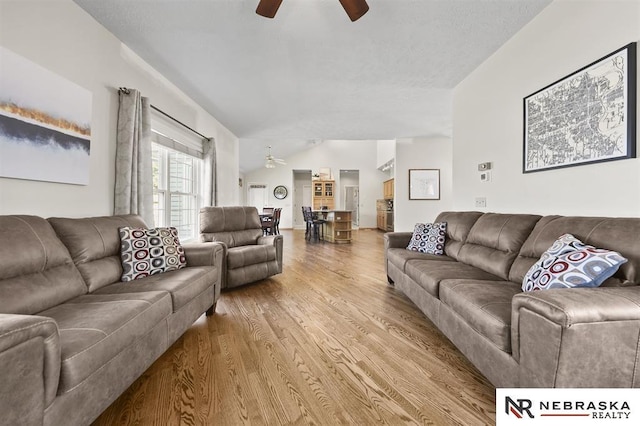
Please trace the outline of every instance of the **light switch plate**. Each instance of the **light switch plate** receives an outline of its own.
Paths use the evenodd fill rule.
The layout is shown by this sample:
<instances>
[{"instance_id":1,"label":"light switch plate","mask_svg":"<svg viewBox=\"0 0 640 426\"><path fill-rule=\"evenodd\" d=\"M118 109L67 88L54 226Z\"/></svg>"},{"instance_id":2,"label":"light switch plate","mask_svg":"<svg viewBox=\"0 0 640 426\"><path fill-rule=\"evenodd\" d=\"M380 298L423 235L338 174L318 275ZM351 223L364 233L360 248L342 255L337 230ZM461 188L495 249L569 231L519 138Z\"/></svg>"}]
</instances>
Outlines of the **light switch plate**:
<instances>
[{"instance_id":1,"label":"light switch plate","mask_svg":"<svg viewBox=\"0 0 640 426\"><path fill-rule=\"evenodd\" d=\"M475 207L485 208L487 205L486 197L476 197L475 200Z\"/></svg>"}]
</instances>

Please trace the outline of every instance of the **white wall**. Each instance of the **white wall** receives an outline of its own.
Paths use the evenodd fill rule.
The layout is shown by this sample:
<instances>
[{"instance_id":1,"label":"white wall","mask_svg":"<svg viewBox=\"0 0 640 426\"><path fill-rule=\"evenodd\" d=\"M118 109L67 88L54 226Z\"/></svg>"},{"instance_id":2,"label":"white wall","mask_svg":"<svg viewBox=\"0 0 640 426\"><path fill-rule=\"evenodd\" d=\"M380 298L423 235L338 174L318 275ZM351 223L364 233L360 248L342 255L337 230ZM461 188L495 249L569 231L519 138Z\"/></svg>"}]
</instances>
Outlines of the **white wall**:
<instances>
[{"instance_id":1,"label":"white wall","mask_svg":"<svg viewBox=\"0 0 640 426\"><path fill-rule=\"evenodd\" d=\"M380 167L389 161L395 159L395 140L377 140L377 160L376 167Z\"/></svg>"},{"instance_id":2,"label":"white wall","mask_svg":"<svg viewBox=\"0 0 640 426\"><path fill-rule=\"evenodd\" d=\"M215 138L218 152L219 204L238 204L238 140L232 133L132 52L71 0L54 1L2 2L0 18L0 45L91 91L93 95L90 167L90 182L88 186L79 186L33 181L0 178L0 214L32 214L44 216L68 216L72 217L113 214L115 145L118 102L117 88L121 86L139 89L156 106L202 133Z\"/></svg>"},{"instance_id":3,"label":"white wall","mask_svg":"<svg viewBox=\"0 0 640 426\"><path fill-rule=\"evenodd\" d=\"M394 212L394 231L412 231L416 223L432 222L440 212L450 210L453 204L452 181L452 143L450 138L435 138L398 139L396 142ZM409 200L409 169L440 169L440 200Z\"/></svg>"},{"instance_id":4,"label":"white wall","mask_svg":"<svg viewBox=\"0 0 640 426\"><path fill-rule=\"evenodd\" d=\"M342 196L339 170L359 170L360 204L360 228L376 228L376 200L382 198L383 194L382 181L389 179L387 175L376 169L377 152L375 140L350 141L340 140L328 140L284 159L288 164L271 169L262 168L245 175L245 191L247 183L266 183L271 194L275 186L284 184L292 194L293 183L293 170L312 170L314 174L322 167L330 167L336 183L336 206L340 205ZM270 204L274 206L283 208L281 219L281 228L292 228L292 213L294 208L301 208L293 205L295 198L291 193L285 200L278 200L271 195Z\"/></svg>"},{"instance_id":5,"label":"white wall","mask_svg":"<svg viewBox=\"0 0 640 426\"><path fill-rule=\"evenodd\" d=\"M545 214L635 216L640 215L640 159L630 159L527 174L522 174L523 98L627 44L640 39L640 3L636 0L606 1L579 1L557 0L552 3L467 78L456 87L453 107L454 209L459 210L480 210L504 212L521 212ZM480 182L476 164L487 161L493 162L492 181L487 183ZM477 209L474 204L474 197L487 196L487 209ZM640 107L636 118L640 121Z\"/></svg>"}]
</instances>

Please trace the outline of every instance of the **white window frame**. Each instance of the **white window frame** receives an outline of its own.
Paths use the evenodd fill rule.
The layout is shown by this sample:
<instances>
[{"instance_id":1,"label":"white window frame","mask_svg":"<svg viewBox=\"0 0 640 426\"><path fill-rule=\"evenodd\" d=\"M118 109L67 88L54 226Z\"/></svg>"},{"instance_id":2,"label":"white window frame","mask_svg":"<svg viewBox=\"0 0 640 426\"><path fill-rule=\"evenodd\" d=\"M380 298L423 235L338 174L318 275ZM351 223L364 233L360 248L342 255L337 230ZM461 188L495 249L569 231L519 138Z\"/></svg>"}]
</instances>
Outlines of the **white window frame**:
<instances>
[{"instance_id":1,"label":"white window frame","mask_svg":"<svg viewBox=\"0 0 640 426\"><path fill-rule=\"evenodd\" d=\"M202 188L202 160L196 157L166 147L153 142L152 147L158 154L158 171L157 186L154 178L154 217L156 221L156 226L175 226L178 230L181 242L186 242L198 240L199 226L199 210L203 203ZM187 192L175 190L173 192L170 187L171 169L170 155L189 157L193 162L191 168L191 177L184 177L189 180L191 185L191 191ZM177 196L191 198L192 209L190 220L186 221L190 226L192 232L185 234L184 222L179 221L177 224L172 218L175 213L172 209L172 200L173 196ZM163 204L161 209L159 204Z\"/></svg>"}]
</instances>

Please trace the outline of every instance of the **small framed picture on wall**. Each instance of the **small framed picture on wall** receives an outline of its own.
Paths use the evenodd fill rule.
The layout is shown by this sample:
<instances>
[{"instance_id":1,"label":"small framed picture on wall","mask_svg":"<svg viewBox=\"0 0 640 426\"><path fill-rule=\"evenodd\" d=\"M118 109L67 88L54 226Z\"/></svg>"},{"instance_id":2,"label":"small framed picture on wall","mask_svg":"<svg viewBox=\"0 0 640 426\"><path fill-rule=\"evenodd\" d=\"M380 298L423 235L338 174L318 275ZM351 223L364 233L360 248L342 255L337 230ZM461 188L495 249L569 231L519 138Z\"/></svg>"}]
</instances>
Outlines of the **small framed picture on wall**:
<instances>
[{"instance_id":1,"label":"small framed picture on wall","mask_svg":"<svg viewBox=\"0 0 640 426\"><path fill-rule=\"evenodd\" d=\"M409 200L440 200L440 169L409 169Z\"/></svg>"}]
</instances>

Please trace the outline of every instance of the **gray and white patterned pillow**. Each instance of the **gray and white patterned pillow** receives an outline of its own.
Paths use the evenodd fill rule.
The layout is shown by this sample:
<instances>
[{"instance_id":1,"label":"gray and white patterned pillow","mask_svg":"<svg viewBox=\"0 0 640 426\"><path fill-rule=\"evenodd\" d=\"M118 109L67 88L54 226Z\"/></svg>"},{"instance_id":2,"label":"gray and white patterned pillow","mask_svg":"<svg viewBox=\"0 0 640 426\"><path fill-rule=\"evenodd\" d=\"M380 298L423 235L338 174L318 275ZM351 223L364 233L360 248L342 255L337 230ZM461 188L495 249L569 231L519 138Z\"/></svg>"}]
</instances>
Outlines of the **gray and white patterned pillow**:
<instances>
[{"instance_id":1,"label":"gray and white patterned pillow","mask_svg":"<svg viewBox=\"0 0 640 426\"><path fill-rule=\"evenodd\" d=\"M545 251L540 258L529 270L525 275L522 286L523 291L541 290L555 288L594 287L600 286L607 278L612 276L627 259L616 252L597 248L586 244L570 234L564 234L555 241L550 248Z\"/></svg>"},{"instance_id":2,"label":"gray and white patterned pillow","mask_svg":"<svg viewBox=\"0 0 640 426\"><path fill-rule=\"evenodd\" d=\"M438 255L443 255L446 234L447 224L446 222L439 222L435 223L418 223L415 225L413 234L410 242L406 249L423 253Z\"/></svg>"},{"instance_id":3,"label":"gray and white patterned pillow","mask_svg":"<svg viewBox=\"0 0 640 426\"><path fill-rule=\"evenodd\" d=\"M123 268L122 281L129 281L146 277L152 275L179 269L186 267L186 259L183 248L179 242L178 233L176 227L146 229L142 228L121 227L119 231L121 243L121 260Z\"/></svg>"}]
</instances>

